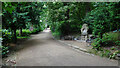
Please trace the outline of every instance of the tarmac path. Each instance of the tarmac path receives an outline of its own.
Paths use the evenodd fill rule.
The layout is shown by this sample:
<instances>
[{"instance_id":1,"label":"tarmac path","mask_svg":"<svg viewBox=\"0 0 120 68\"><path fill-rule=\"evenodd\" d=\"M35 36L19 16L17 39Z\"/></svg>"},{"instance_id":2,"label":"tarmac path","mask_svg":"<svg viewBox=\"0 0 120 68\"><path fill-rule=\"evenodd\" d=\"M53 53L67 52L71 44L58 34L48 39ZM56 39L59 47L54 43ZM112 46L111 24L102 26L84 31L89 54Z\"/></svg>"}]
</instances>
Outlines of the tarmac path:
<instances>
[{"instance_id":1,"label":"tarmac path","mask_svg":"<svg viewBox=\"0 0 120 68\"><path fill-rule=\"evenodd\" d=\"M16 63L17 63L16 66L118 66L118 61L116 60L108 60L107 58L103 58L98 56L93 56L86 54L82 52L79 52L73 49L68 46L63 45L61 44L57 41L53 39L51 33L49 29L45 30L44 31L39 33L40 34L31 35L32 38L26 41L21 45L25 47L24 48L17 52L16 55L16 60L17 58Z\"/></svg>"}]
</instances>

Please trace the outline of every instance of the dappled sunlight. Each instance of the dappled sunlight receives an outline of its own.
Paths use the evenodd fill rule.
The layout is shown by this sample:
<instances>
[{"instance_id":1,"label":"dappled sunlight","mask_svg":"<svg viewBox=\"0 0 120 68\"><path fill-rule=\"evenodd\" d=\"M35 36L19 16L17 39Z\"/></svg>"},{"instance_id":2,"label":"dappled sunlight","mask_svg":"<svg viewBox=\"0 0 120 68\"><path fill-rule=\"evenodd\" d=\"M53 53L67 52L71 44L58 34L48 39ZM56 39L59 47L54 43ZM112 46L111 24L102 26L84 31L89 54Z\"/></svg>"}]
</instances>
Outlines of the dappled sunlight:
<instances>
[{"instance_id":1,"label":"dappled sunlight","mask_svg":"<svg viewBox=\"0 0 120 68\"><path fill-rule=\"evenodd\" d=\"M43 31L44 32L50 32L51 31L50 28L48 28Z\"/></svg>"},{"instance_id":2,"label":"dappled sunlight","mask_svg":"<svg viewBox=\"0 0 120 68\"><path fill-rule=\"evenodd\" d=\"M13 3L15 2L3 2L1 6L3 11L1 17L2 15L2 19L3 23L1 24L0 25L1 29L0 30L1 34L0 41L2 41L0 45L1 53L1 58L6 59L7 57L7 60L3 60L2 66L10 66L14 65L19 66L68 66L109 66L114 65L112 66L117 66L118 64L117 60L119 60L120 58L120 52L119 48L120 42L120 13L118 13L120 10L120 2L112 3L105 3L101 1L100 3L96 2L97 3L91 2L46 2L48 3L40 2L28 2L30 3L19 2ZM15 59L10 57L16 57Z\"/></svg>"}]
</instances>

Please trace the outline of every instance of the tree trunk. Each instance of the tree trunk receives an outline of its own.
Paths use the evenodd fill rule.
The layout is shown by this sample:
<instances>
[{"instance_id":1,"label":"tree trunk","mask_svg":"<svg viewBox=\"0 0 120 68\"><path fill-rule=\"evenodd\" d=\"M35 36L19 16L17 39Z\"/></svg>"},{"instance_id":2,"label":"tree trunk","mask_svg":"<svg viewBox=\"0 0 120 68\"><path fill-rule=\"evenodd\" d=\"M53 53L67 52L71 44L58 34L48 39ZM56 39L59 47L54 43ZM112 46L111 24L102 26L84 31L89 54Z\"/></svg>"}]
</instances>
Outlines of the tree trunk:
<instances>
[{"instance_id":1,"label":"tree trunk","mask_svg":"<svg viewBox=\"0 0 120 68\"><path fill-rule=\"evenodd\" d=\"M117 31L119 31L119 23L117 21Z\"/></svg>"},{"instance_id":2,"label":"tree trunk","mask_svg":"<svg viewBox=\"0 0 120 68\"><path fill-rule=\"evenodd\" d=\"M102 40L103 37L103 33L100 33L100 37ZM100 48L103 44L101 39L100 44L101 45ZM99 51L99 48L98 49Z\"/></svg>"},{"instance_id":3,"label":"tree trunk","mask_svg":"<svg viewBox=\"0 0 120 68\"><path fill-rule=\"evenodd\" d=\"M22 36L22 28L20 28L19 35L20 36Z\"/></svg>"},{"instance_id":4,"label":"tree trunk","mask_svg":"<svg viewBox=\"0 0 120 68\"><path fill-rule=\"evenodd\" d=\"M68 18L65 19L66 23L66 24L68 27L69 28L70 27L69 23L68 19L69 21L69 14L70 10L69 8L66 12L65 16ZM69 32L71 31L68 29L67 32L68 30L67 35L71 34Z\"/></svg>"},{"instance_id":5,"label":"tree trunk","mask_svg":"<svg viewBox=\"0 0 120 68\"><path fill-rule=\"evenodd\" d=\"M70 10L69 8L66 12L65 16L68 18L65 19L66 21L69 20L69 14Z\"/></svg>"},{"instance_id":6,"label":"tree trunk","mask_svg":"<svg viewBox=\"0 0 120 68\"><path fill-rule=\"evenodd\" d=\"M18 42L17 41L16 30L15 28L14 30L14 43Z\"/></svg>"},{"instance_id":7,"label":"tree trunk","mask_svg":"<svg viewBox=\"0 0 120 68\"><path fill-rule=\"evenodd\" d=\"M102 40L102 37L103 33L100 33L100 37Z\"/></svg>"},{"instance_id":8,"label":"tree trunk","mask_svg":"<svg viewBox=\"0 0 120 68\"><path fill-rule=\"evenodd\" d=\"M67 12L67 20L69 20L69 15L70 9L68 9Z\"/></svg>"}]
</instances>

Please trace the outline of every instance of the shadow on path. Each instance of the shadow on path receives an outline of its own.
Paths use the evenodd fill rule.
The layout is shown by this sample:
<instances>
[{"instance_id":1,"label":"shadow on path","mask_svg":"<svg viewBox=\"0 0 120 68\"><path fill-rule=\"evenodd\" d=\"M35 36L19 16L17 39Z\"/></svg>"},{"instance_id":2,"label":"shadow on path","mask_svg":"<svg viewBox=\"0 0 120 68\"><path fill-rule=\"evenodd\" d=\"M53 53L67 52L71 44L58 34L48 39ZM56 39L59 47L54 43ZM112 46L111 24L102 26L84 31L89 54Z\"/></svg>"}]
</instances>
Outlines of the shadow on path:
<instances>
[{"instance_id":1,"label":"shadow on path","mask_svg":"<svg viewBox=\"0 0 120 68\"><path fill-rule=\"evenodd\" d=\"M31 39L29 39L20 45L19 46L20 49L15 53L17 54L12 57L16 57L16 64L17 62L16 66L116 66L118 65L117 61L111 61L105 58L102 58L98 56L93 56L86 54L85 53L76 51L67 46L63 46L63 45L59 43L54 40L53 39L51 34L50 29L48 29L41 32L40 33L35 35L31 35Z\"/></svg>"}]
</instances>

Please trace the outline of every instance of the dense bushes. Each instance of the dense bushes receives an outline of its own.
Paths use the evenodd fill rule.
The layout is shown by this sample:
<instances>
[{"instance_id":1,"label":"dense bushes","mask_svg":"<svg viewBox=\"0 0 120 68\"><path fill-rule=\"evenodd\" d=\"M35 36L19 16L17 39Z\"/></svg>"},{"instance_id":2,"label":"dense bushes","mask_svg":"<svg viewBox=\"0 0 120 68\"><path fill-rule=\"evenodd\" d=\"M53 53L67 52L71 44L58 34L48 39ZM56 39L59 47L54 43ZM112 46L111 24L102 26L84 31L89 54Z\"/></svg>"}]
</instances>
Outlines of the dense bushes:
<instances>
[{"instance_id":1,"label":"dense bushes","mask_svg":"<svg viewBox=\"0 0 120 68\"><path fill-rule=\"evenodd\" d=\"M110 23L112 23L110 19L110 15L109 17L110 14L106 8L107 7L98 7L96 8L89 13L88 16L86 16L85 20L84 18L85 22L91 27L89 27L94 35L98 35L99 33L102 34L106 32L112 31L110 30L111 26ZM108 27L108 25L109 25L109 26Z\"/></svg>"},{"instance_id":2,"label":"dense bushes","mask_svg":"<svg viewBox=\"0 0 120 68\"><path fill-rule=\"evenodd\" d=\"M46 19L50 22L47 23L50 23L51 28L52 32L56 32L53 34L61 35L59 36L64 36L69 34L73 34L80 33L80 29L81 29L83 23L82 19L86 14L86 13L92 9L92 7L91 3L87 3L75 2L76 3L72 2L71 3L65 2L58 2L52 3L53 2L45 4L47 5L47 11L48 9L47 13L48 11L47 15L46 13L47 17Z\"/></svg>"},{"instance_id":3,"label":"dense bushes","mask_svg":"<svg viewBox=\"0 0 120 68\"><path fill-rule=\"evenodd\" d=\"M62 35L63 36L71 34L73 34L77 33L77 34L81 32L80 29L81 29L80 25L76 24L78 23L72 22L74 23L70 22L64 22L66 23L62 23L59 27L59 29Z\"/></svg>"},{"instance_id":4,"label":"dense bushes","mask_svg":"<svg viewBox=\"0 0 120 68\"><path fill-rule=\"evenodd\" d=\"M3 29L2 30L2 47L1 45L0 49L2 49L2 57L8 56L7 55L10 51L11 53L12 46L10 46L11 43L15 43L14 42L13 38L14 40L13 35L9 30ZM23 29L22 31L22 35L19 35L19 30L16 31L17 39L23 39L30 38L28 37L32 34L35 34L41 31L40 29L35 29L32 31L31 31L28 29Z\"/></svg>"},{"instance_id":5,"label":"dense bushes","mask_svg":"<svg viewBox=\"0 0 120 68\"><path fill-rule=\"evenodd\" d=\"M99 38L96 38L92 44L93 46L93 48L98 49L100 49L100 47L106 47L115 46L119 46L120 45L120 41L119 36L120 36L120 32L115 32L117 33L109 32L111 33L107 33L103 34L103 38L102 39L98 37ZM102 42L102 46L101 44Z\"/></svg>"},{"instance_id":6,"label":"dense bushes","mask_svg":"<svg viewBox=\"0 0 120 68\"><path fill-rule=\"evenodd\" d=\"M105 46L109 47L112 46L116 46L116 45L118 46L120 41L119 39L120 33L118 32L115 33L111 31L117 30L115 31L119 31L120 27L120 23L118 23L118 20L120 20L120 13L118 12L120 9L118 6L120 6L120 2L116 2L118 3L94 3L94 6L95 8L87 14L83 20L83 21L89 25L89 33L91 33L95 36L97 36L99 37L95 39L93 43L92 42L93 48L94 48L99 50L101 47L105 47Z\"/></svg>"},{"instance_id":7,"label":"dense bushes","mask_svg":"<svg viewBox=\"0 0 120 68\"><path fill-rule=\"evenodd\" d=\"M9 31L5 29L2 29L2 37L3 41L2 39L3 42L1 43L5 44L13 42L12 38L13 40L13 34ZM17 38L18 37L19 37L29 36L31 34L35 34L41 31L40 29L35 29L32 31L31 31L28 29L23 29L22 31L22 35L20 36L19 34L19 30L16 31Z\"/></svg>"},{"instance_id":8,"label":"dense bushes","mask_svg":"<svg viewBox=\"0 0 120 68\"><path fill-rule=\"evenodd\" d=\"M89 26L91 32L95 35L101 35L101 37L103 33L112 31L117 29L118 31L120 24L120 22L119 24L117 20L120 20L119 15L120 13L117 12L120 10L120 8L114 8L118 6L120 2L118 3L100 3L94 4L98 7L94 7L96 8L92 10L92 11L88 13L84 19L84 23L85 21ZM117 9L119 10L116 10ZM117 11L114 11L115 10Z\"/></svg>"},{"instance_id":9,"label":"dense bushes","mask_svg":"<svg viewBox=\"0 0 120 68\"><path fill-rule=\"evenodd\" d=\"M28 35L32 32L28 30L30 29L22 29L22 35L21 36L30 36ZM20 32L19 30L15 31L17 32L16 35L19 36L20 36L19 31Z\"/></svg>"},{"instance_id":10,"label":"dense bushes","mask_svg":"<svg viewBox=\"0 0 120 68\"><path fill-rule=\"evenodd\" d=\"M56 32L53 34L56 34L62 36L63 36L74 33L78 33L82 32L80 30L83 24L83 23L87 23L89 27L88 33L95 35L98 35L102 40L102 37L105 32L109 32L111 31L120 29L120 27L119 29L120 24L118 20L120 20L120 16L119 12L120 8L118 7L120 2L114 3L108 3L102 2L104 3L100 2L102 3L98 2L99 3L60 3L57 2L53 3L48 3L46 4L47 6L48 13L46 14L47 18L45 18L49 21L51 28L52 32Z\"/></svg>"},{"instance_id":11,"label":"dense bushes","mask_svg":"<svg viewBox=\"0 0 120 68\"><path fill-rule=\"evenodd\" d=\"M40 28L34 28L33 32L32 30L31 33L32 34L36 34L41 31L43 30Z\"/></svg>"},{"instance_id":12,"label":"dense bushes","mask_svg":"<svg viewBox=\"0 0 120 68\"><path fill-rule=\"evenodd\" d=\"M3 51L1 52L0 53L2 53L2 57L8 56L7 55L9 52L9 46L0 46L0 51Z\"/></svg>"},{"instance_id":13,"label":"dense bushes","mask_svg":"<svg viewBox=\"0 0 120 68\"><path fill-rule=\"evenodd\" d=\"M2 29L2 44L6 44L12 42L13 40L12 41L13 37L13 34L7 30L6 29Z\"/></svg>"},{"instance_id":14,"label":"dense bushes","mask_svg":"<svg viewBox=\"0 0 120 68\"><path fill-rule=\"evenodd\" d=\"M93 49L95 50L97 54L103 57L103 56L107 57L111 59L112 58L113 59L117 59L117 54L119 54L120 52L118 49L119 49L120 43L120 37L119 39L120 35L120 32L114 32L116 33L112 32L108 32L110 33L105 33L103 34L103 38L102 39L98 37L99 38L94 39L93 43L92 44Z\"/></svg>"},{"instance_id":15,"label":"dense bushes","mask_svg":"<svg viewBox=\"0 0 120 68\"><path fill-rule=\"evenodd\" d=\"M39 31L41 31L41 26L43 26L43 24L40 20L40 14L42 13L39 13L43 10L41 10L43 6L43 4L41 3L31 3L15 2L17 3L9 2L5 2L7 3L3 3L2 5L3 9L2 7L3 12L2 17L3 22L2 27L4 29L10 30L8 31L12 32L13 37L14 39L14 43L18 42L16 41L17 39L18 33L16 33L17 31L15 30L20 30L20 34L25 35L29 34L25 32L23 32L25 34L22 34L22 30L22 29L26 29L32 27L36 28L35 29L33 33L35 33Z\"/></svg>"},{"instance_id":16,"label":"dense bushes","mask_svg":"<svg viewBox=\"0 0 120 68\"><path fill-rule=\"evenodd\" d=\"M2 23L3 21L2 26L3 30L2 31L2 43L3 53L6 54L5 52L8 50L9 52L9 48L13 48L9 45L12 44L16 44L18 39L22 39L29 38L30 33L31 34L34 34L39 32L43 30L45 28L41 27L44 25L42 21L40 21L40 15L42 10L41 10L43 6L43 4L41 3L33 3L17 2L3 2L2 7ZM29 31L29 29L31 26L34 30L33 31ZM6 47L10 47L8 48L6 50Z\"/></svg>"},{"instance_id":17,"label":"dense bushes","mask_svg":"<svg viewBox=\"0 0 120 68\"><path fill-rule=\"evenodd\" d=\"M94 35L92 36L97 36L97 38L93 40L92 46L94 50L95 48L96 53L99 53L100 51L100 56L105 56L111 58L115 58L115 56L119 53L120 53L120 50L119 52L118 47L120 46L120 31L119 33L120 26L120 22L117 20L120 20L120 15L119 10L120 12L120 7L117 6L120 6L120 2L114 3L104 3L106 2L100 3L99 2L97 3L92 4L94 5L94 9L87 14L83 20L83 21L89 25L89 33L91 33Z\"/></svg>"}]
</instances>

